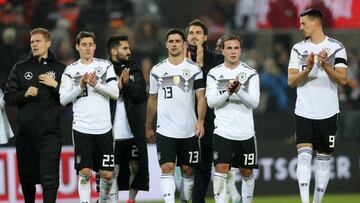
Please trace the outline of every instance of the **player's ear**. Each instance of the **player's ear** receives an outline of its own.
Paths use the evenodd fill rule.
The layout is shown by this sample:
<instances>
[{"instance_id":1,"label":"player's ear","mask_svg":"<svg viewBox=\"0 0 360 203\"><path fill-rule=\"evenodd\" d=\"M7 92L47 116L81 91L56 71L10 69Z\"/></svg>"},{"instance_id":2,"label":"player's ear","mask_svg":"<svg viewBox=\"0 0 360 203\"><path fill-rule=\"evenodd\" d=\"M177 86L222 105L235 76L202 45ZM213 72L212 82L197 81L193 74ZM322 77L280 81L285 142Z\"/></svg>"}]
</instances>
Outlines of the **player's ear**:
<instances>
[{"instance_id":1,"label":"player's ear","mask_svg":"<svg viewBox=\"0 0 360 203\"><path fill-rule=\"evenodd\" d=\"M50 41L46 41L46 47L49 49L51 45L51 41L49 40Z\"/></svg>"},{"instance_id":2,"label":"player's ear","mask_svg":"<svg viewBox=\"0 0 360 203\"><path fill-rule=\"evenodd\" d=\"M111 55L117 55L118 52L117 51L115 48L111 48Z\"/></svg>"}]
</instances>

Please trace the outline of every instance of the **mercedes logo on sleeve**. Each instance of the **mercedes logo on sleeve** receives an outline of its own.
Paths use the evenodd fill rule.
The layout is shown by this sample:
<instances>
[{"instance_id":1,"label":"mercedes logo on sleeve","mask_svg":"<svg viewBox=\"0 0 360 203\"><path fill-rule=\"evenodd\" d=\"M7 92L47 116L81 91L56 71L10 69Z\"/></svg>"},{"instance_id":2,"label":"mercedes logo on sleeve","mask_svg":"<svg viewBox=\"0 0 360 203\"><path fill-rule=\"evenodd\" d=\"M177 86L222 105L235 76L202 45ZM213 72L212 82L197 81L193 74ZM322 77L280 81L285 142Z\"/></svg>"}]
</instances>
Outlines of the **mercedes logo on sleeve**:
<instances>
[{"instance_id":1,"label":"mercedes logo on sleeve","mask_svg":"<svg viewBox=\"0 0 360 203\"><path fill-rule=\"evenodd\" d=\"M32 72L27 72L24 74L24 78L27 80L29 80L33 78L33 76Z\"/></svg>"}]
</instances>

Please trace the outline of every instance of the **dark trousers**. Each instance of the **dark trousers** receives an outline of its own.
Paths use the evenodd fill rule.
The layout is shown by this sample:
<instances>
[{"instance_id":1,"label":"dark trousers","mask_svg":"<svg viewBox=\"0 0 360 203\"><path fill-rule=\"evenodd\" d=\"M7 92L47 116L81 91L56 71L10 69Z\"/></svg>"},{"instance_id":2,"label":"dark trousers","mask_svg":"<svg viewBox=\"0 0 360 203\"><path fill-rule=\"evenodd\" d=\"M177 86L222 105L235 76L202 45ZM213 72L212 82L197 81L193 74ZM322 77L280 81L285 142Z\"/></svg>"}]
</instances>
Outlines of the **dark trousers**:
<instances>
[{"instance_id":1,"label":"dark trousers","mask_svg":"<svg viewBox=\"0 0 360 203\"><path fill-rule=\"evenodd\" d=\"M193 198L192 202L195 203L205 203L205 198L210 181L211 175L211 167L209 168L204 169L202 168L194 168L195 170L193 194Z\"/></svg>"},{"instance_id":2,"label":"dark trousers","mask_svg":"<svg viewBox=\"0 0 360 203\"><path fill-rule=\"evenodd\" d=\"M202 150L201 155L202 159L200 165L194 167L194 180L193 195L192 202L195 203L205 203L205 198L210 181L211 177L212 161L212 155L213 155L211 146L206 147L202 145Z\"/></svg>"}]
</instances>

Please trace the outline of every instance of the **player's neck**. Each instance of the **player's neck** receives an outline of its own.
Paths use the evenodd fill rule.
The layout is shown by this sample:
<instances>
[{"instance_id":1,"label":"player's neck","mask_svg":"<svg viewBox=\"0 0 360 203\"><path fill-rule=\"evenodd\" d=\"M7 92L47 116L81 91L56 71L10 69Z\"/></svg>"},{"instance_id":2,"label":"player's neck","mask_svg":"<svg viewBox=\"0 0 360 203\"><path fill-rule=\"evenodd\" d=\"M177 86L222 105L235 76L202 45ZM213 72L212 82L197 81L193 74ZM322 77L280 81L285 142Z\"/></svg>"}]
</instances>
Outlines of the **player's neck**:
<instances>
[{"instance_id":1,"label":"player's neck","mask_svg":"<svg viewBox=\"0 0 360 203\"><path fill-rule=\"evenodd\" d=\"M43 58L44 60L48 58L48 52L44 53L43 55L36 57L36 58L40 63Z\"/></svg>"},{"instance_id":2,"label":"player's neck","mask_svg":"<svg viewBox=\"0 0 360 203\"><path fill-rule=\"evenodd\" d=\"M180 56L169 56L168 59L169 62L174 65L178 65L184 61L184 56L182 55L178 55Z\"/></svg>"},{"instance_id":3,"label":"player's neck","mask_svg":"<svg viewBox=\"0 0 360 203\"><path fill-rule=\"evenodd\" d=\"M225 61L224 64L226 68L231 69L235 69L240 63L240 61L239 61L235 63Z\"/></svg>"},{"instance_id":4,"label":"player's neck","mask_svg":"<svg viewBox=\"0 0 360 203\"><path fill-rule=\"evenodd\" d=\"M87 65L92 63L93 61L93 57L85 58L86 57L80 59L80 61L81 63Z\"/></svg>"},{"instance_id":5,"label":"player's neck","mask_svg":"<svg viewBox=\"0 0 360 203\"><path fill-rule=\"evenodd\" d=\"M311 42L314 44L318 44L322 42L326 39L326 36L322 30L320 31L319 29L319 31L314 33L310 38Z\"/></svg>"}]
</instances>

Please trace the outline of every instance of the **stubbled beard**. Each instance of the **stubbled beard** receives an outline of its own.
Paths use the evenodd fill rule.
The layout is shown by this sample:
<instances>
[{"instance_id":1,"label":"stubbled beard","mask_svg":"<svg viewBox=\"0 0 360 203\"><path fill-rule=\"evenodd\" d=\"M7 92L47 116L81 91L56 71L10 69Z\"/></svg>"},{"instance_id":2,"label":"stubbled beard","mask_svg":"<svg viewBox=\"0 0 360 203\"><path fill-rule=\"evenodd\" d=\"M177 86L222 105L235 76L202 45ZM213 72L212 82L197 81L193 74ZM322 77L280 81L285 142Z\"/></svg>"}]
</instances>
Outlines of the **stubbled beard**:
<instances>
[{"instance_id":1,"label":"stubbled beard","mask_svg":"<svg viewBox=\"0 0 360 203\"><path fill-rule=\"evenodd\" d=\"M181 53L179 52L180 53L176 53L174 54L170 53L170 56L175 57L179 56Z\"/></svg>"}]
</instances>

